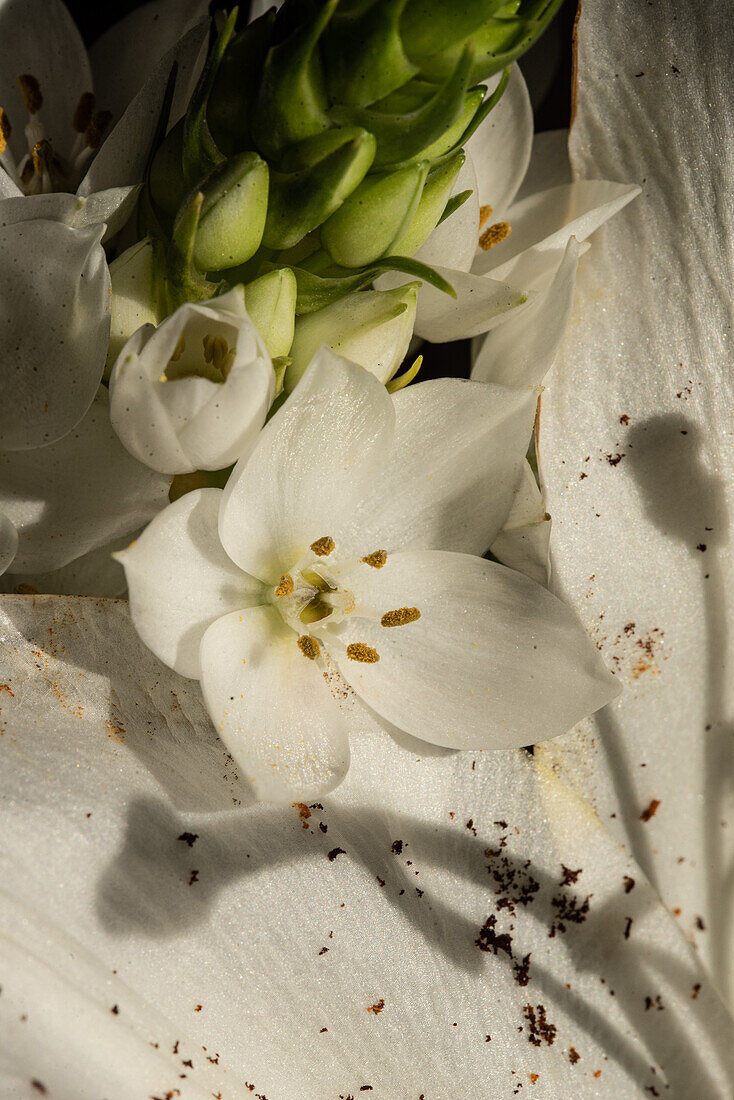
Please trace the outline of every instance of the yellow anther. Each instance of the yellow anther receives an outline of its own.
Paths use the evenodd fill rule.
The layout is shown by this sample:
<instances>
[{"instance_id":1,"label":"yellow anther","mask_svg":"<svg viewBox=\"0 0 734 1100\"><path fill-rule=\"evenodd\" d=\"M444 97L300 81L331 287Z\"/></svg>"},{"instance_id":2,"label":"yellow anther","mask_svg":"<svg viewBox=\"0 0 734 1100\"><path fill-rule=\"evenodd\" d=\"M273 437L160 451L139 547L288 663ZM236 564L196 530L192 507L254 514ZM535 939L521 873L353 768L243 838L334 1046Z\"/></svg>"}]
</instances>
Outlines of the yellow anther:
<instances>
[{"instance_id":1,"label":"yellow anther","mask_svg":"<svg viewBox=\"0 0 734 1100\"><path fill-rule=\"evenodd\" d=\"M292 576L288 573L284 573L281 577L278 585L275 590L275 596L281 598L292 594L294 590L294 582Z\"/></svg>"},{"instance_id":2,"label":"yellow anther","mask_svg":"<svg viewBox=\"0 0 734 1100\"><path fill-rule=\"evenodd\" d=\"M319 657L320 653L320 646L318 641L312 635L303 635L298 637L297 642L299 649L304 656L313 661Z\"/></svg>"},{"instance_id":3,"label":"yellow anther","mask_svg":"<svg viewBox=\"0 0 734 1100\"><path fill-rule=\"evenodd\" d=\"M169 360L169 363L175 363L180 359L185 350L186 342L184 334L182 333L179 338L172 354Z\"/></svg>"},{"instance_id":4,"label":"yellow anther","mask_svg":"<svg viewBox=\"0 0 734 1100\"><path fill-rule=\"evenodd\" d=\"M94 113L90 122L85 131L86 144L90 149L95 150L100 146L105 131L112 117L112 113L107 110L101 110Z\"/></svg>"},{"instance_id":5,"label":"yellow anther","mask_svg":"<svg viewBox=\"0 0 734 1100\"><path fill-rule=\"evenodd\" d=\"M507 238L511 231L511 227L509 223L505 222L498 222L490 226L479 238L479 245L485 251L490 249Z\"/></svg>"},{"instance_id":6,"label":"yellow anther","mask_svg":"<svg viewBox=\"0 0 734 1100\"><path fill-rule=\"evenodd\" d=\"M92 121L94 112L95 98L94 94L90 92L86 92L81 95L73 115L72 124L75 131L81 134L85 133Z\"/></svg>"},{"instance_id":7,"label":"yellow anther","mask_svg":"<svg viewBox=\"0 0 734 1100\"><path fill-rule=\"evenodd\" d=\"M383 567L387 560L387 552L384 550L378 550L369 554L361 559L362 562L374 568L379 569Z\"/></svg>"},{"instance_id":8,"label":"yellow anther","mask_svg":"<svg viewBox=\"0 0 734 1100\"><path fill-rule=\"evenodd\" d=\"M7 147L8 140L12 131L10 121L4 109L0 106L0 153L4 152Z\"/></svg>"},{"instance_id":9,"label":"yellow anther","mask_svg":"<svg viewBox=\"0 0 734 1100\"><path fill-rule=\"evenodd\" d=\"M32 74L22 74L17 77L17 81L24 99L25 107L29 114L34 115L39 111L43 103L43 98L38 80Z\"/></svg>"},{"instance_id":10,"label":"yellow anther","mask_svg":"<svg viewBox=\"0 0 734 1100\"><path fill-rule=\"evenodd\" d=\"M47 159L47 151L46 147L48 143L44 140L36 143L33 148L31 155L34 171L40 177L42 176Z\"/></svg>"},{"instance_id":11,"label":"yellow anther","mask_svg":"<svg viewBox=\"0 0 734 1100\"><path fill-rule=\"evenodd\" d=\"M313 553L318 556L327 556L331 554L335 548L335 541L329 536L323 536L311 544L310 548Z\"/></svg>"},{"instance_id":12,"label":"yellow anther","mask_svg":"<svg viewBox=\"0 0 734 1100\"><path fill-rule=\"evenodd\" d=\"M479 228L481 229L492 215L493 209L491 205L481 205L479 213Z\"/></svg>"},{"instance_id":13,"label":"yellow anther","mask_svg":"<svg viewBox=\"0 0 734 1100\"><path fill-rule=\"evenodd\" d=\"M355 661L363 663L377 663L380 659L379 653L373 648L361 642L351 643L347 646L346 653L348 658Z\"/></svg>"},{"instance_id":14,"label":"yellow anther","mask_svg":"<svg viewBox=\"0 0 734 1100\"><path fill-rule=\"evenodd\" d=\"M421 613L417 607L404 607L399 609L386 612L381 618L381 625L384 627L396 627L406 625L415 622L421 617Z\"/></svg>"}]
</instances>

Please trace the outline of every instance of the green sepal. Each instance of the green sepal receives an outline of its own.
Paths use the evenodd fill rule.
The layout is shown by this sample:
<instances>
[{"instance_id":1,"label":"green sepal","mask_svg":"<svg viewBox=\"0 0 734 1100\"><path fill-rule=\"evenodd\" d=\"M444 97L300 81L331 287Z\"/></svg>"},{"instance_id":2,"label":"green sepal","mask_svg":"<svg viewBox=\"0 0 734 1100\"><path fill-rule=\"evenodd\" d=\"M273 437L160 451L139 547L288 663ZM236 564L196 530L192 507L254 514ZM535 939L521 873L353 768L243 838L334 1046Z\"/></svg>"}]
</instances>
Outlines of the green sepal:
<instances>
[{"instance_id":1,"label":"green sepal","mask_svg":"<svg viewBox=\"0 0 734 1100\"><path fill-rule=\"evenodd\" d=\"M463 43L483 27L487 21L505 4L504 0L418 0L408 0L402 15L400 27L403 42L409 58L423 70L425 62L433 55L458 43Z\"/></svg>"},{"instance_id":2,"label":"green sepal","mask_svg":"<svg viewBox=\"0 0 734 1100\"><path fill-rule=\"evenodd\" d=\"M504 8L486 23L472 38L475 54L471 75L471 84L486 80L522 56L541 36L562 4L563 0L522 0L515 14L502 15ZM457 43L425 60L421 65L422 71L429 79L437 81L446 79L446 75L451 72L463 47L463 43ZM505 6L510 13L514 4Z\"/></svg>"},{"instance_id":3,"label":"green sepal","mask_svg":"<svg viewBox=\"0 0 734 1100\"><path fill-rule=\"evenodd\" d=\"M229 43L216 75L208 101L206 118L213 140L224 155L229 156L252 147L251 128L252 114L259 90L265 59L272 42L276 11L272 8L250 24Z\"/></svg>"},{"instance_id":4,"label":"green sepal","mask_svg":"<svg viewBox=\"0 0 734 1100\"><path fill-rule=\"evenodd\" d=\"M239 153L221 164L200 185L203 199L193 253L193 261L200 271L219 271L241 265L250 259L257 251L261 243L268 207L269 173L267 164L255 152Z\"/></svg>"},{"instance_id":5,"label":"green sepal","mask_svg":"<svg viewBox=\"0 0 734 1100\"><path fill-rule=\"evenodd\" d=\"M182 117L170 131L158 149L152 163L150 173L150 194L156 209L173 218L186 197L188 190L182 168L183 150L184 120Z\"/></svg>"},{"instance_id":6,"label":"green sepal","mask_svg":"<svg viewBox=\"0 0 734 1100\"><path fill-rule=\"evenodd\" d=\"M410 62L405 52L400 33L400 17L408 0L378 0L366 6L348 8L342 5L333 16L323 40L323 52L328 92L332 103L361 107L374 103L410 80L418 71L418 67Z\"/></svg>"},{"instance_id":7,"label":"green sepal","mask_svg":"<svg viewBox=\"0 0 734 1100\"><path fill-rule=\"evenodd\" d=\"M466 155L462 152L457 154L450 160L429 173L426 179L417 209L409 225L400 238L395 241L392 246L395 252L401 255L413 256L427 239L438 223L444 210L457 176L466 159Z\"/></svg>"},{"instance_id":8,"label":"green sepal","mask_svg":"<svg viewBox=\"0 0 734 1100\"><path fill-rule=\"evenodd\" d=\"M276 159L285 147L329 128L331 124L327 114L328 102L317 44L339 0L328 0L314 10L312 4L305 5L310 8L304 21L283 40L270 48L265 61L259 93L252 123L252 132L257 147L268 160Z\"/></svg>"},{"instance_id":9,"label":"green sepal","mask_svg":"<svg viewBox=\"0 0 734 1100\"><path fill-rule=\"evenodd\" d=\"M143 187L138 204L137 226L139 238L149 235L158 239L165 239L165 232L159 217L159 212L153 191L153 174L160 150L166 143L166 131L170 117L172 104L178 75L178 62L174 61L168 76L167 83L146 168ZM180 189L178 202L173 211L173 214L184 197L181 179L181 164L180 155L176 163L170 165L169 176L169 183L172 189Z\"/></svg>"},{"instance_id":10,"label":"green sepal","mask_svg":"<svg viewBox=\"0 0 734 1100\"><path fill-rule=\"evenodd\" d=\"M263 242L266 247L277 250L292 248L339 209L344 201L359 186L369 170L374 158L376 145L373 135L356 127L342 130L329 130L315 139L320 146L327 144L320 139L329 139L329 144L335 147L332 152L313 164L298 171L287 173L272 171L268 207ZM314 139L306 139L301 145L313 146ZM298 159L298 145L291 157Z\"/></svg>"},{"instance_id":11,"label":"green sepal","mask_svg":"<svg viewBox=\"0 0 734 1100\"><path fill-rule=\"evenodd\" d=\"M324 223L321 230L321 244L336 264L349 268L363 267L372 263L388 252L410 224L417 208L429 168L428 162L417 162L391 173L369 176L349 197L335 214Z\"/></svg>"},{"instance_id":12,"label":"green sepal","mask_svg":"<svg viewBox=\"0 0 734 1100\"><path fill-rule=\"evenodd\" d=\"M419 155L422 151L440 139L462 114L473 61L473 47L468 43L447 81L422 105L407 113L394 113L368 108L333 107L330 113L333 120L340 125L359 125L373 133L377 140L377 151L374 164L375 168L402 163Z\"/></svg>"},{"instance_id":13,"label":"green sepal","mask_svg":"<svg viewBox=\"0 0 734 1100\"><path fill-rule=\"evenodd\" d=\"M213 138L207 120L208 101L228 44L233 33L238 11L235 6L231 12L220 32L209 55L185 115L182 152L182 162L185 181L192 188L201 178L208 174L225 159Z\"/></svg>"},{"instance_id":14,"label":"green sepal","mask_svg":"<svg viewBox=\"0 0 734 1100\"><path fill-rule=\"evenodd\" d=\"M445 221L464 204L473 193L472 189L468 189L450 197L436 225L437 226L441 224Z\"/></svg>"},{"instance_id":15,"label":"green sepal","mask_svg":"<svg viewBox=\"0 0 734 1100\"><path fill-rule=\"evenodd\" d=\"M411 366L400 375L393 378L386 383L387 392L391 395L403 389L413 381L420 371L423 361L423 355L418 355Z\"/></svg>"},{"instance_id":16,"label":"green sepal","mask_svg":"<svg viewBox=\"0 0 734 1100\"><path fill-rule=\"evenodd\" d=\"M294 268L298 289L296 308L296 315L307 314L326 306L354 290L358 290L370 284L379 275L387 271L396 271L413 276L454 298L456 293L450 283L431 267L409 257L392 256L384 258L361 272L339 272L337 268L328 276L317 275L301 268Z\"/></svg>"},{"instance_id":17,"label":"green sepal","mask_svg":"<svg viewBox=\"0 0 734 1100\"><path fill-rule=\"evenodd\" d=\"M172 239L165 256L165 272L163 280L167 307L164 312L164 316L173 312L181 305L187 302L206 300L216 295L221 284L208 281L197 269L193 261L195 242L204 196L201 191L194 190L187 201L181 208L174 223Z\"/></svg>"},{"instance_id":18,"label":"green sepal","mask_svg":"<svg viewBox=\"0 0 734 1100\"><path fill-rule=\"evenodd\" d=\"M292 345L294 333L297 286L296 279L292 271L285 266L267 273L245 286L245 307L251 319L257 328L273 361L287 357Z\"/></svg>"},{"instance_id":19,"label":"green sepal","mask_svg":"<svg viewBox=\"0 0 734 1100\"><path fill-rule=\"evenodd\" d=\"M490 96L483 101L466 127L454 144L443 156L434 160L434 166L438 163L444 163L462 149L469 139L491 112L501 99L505 92L511 75L511 67L507 66L497 86Z\"/></svg>"}]
</instances>

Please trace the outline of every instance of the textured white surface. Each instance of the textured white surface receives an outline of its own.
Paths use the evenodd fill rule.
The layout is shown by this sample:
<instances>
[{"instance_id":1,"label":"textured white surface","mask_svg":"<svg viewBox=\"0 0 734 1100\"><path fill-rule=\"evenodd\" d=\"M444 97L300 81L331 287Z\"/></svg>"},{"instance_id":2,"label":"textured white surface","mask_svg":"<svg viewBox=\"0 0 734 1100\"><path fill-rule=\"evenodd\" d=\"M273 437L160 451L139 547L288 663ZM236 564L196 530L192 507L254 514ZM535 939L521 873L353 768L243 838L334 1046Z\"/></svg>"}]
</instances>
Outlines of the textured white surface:
<instances>
[{"instance_id":1,"label":"textured white surface","mask_svg":"<svg viewBox=\"0 0 734 1100\"><path fill-rule=\"evenodd\" d=\"M36 1100L39 1081L53 1100L137 1100L179 1089L181 1100L204 1097L331 1100L365 1093L381 1100L484 1100L526 1095L581 1098L669 1096L729 1100L734 1080L730 1021L672 920L590 810L522 752L454 754L395 740L365 720L349 775L336 795L301 810L248 805L247 785L209 726L196 686L166 671L138 640L121 602L5 596L0 630L2 841L0 1048L0 1092L13 1100Z\"/></svg>"},{"instance_id":2,"label":"textured white surface","mask_svg":"<svg viewBox=\"0 0 734 1100\"><path fill-rule=\"evenodd\" d=\"M625 689L619 702L576 733L541 751L592 797L604 821L635 854L720 984L731 996L734 881L732 862L732 782L734 763L731 627L732 566L730 517L734 508L734 411L730 335L732 291L732 191L734 132L729 79L734 32L726 3L656 4L620 0L611 12L604 0L584 0L578 40L579 87L570 149L576 176L637 180L643 195L595 237L592 255L581 267L573 320L542 403L539 451L547 506L553 520L551 553L556 589L577 607ZM655 799L661 803L649 822L640 817Z\"/></svg>"}]
</instances>

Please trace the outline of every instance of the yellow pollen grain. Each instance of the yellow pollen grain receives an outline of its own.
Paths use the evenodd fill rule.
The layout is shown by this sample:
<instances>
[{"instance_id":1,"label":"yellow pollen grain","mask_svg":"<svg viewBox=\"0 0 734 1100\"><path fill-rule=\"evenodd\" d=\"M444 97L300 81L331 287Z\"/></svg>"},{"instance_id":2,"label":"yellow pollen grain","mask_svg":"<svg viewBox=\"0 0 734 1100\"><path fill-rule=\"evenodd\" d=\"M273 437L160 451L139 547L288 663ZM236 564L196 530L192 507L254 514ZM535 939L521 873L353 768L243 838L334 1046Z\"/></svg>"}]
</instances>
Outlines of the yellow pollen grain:
<instances>
[{"instance_id":1,"label":"yellow pollen grain","mask_svg":"<svg viewBox=\"0 0 734 1100\"><path fill-rule=\"evenodd\" d=\"M373 648L361 642L351 643L347 646L346 651L347 657L352 660L363 663L377 663L380 659L379 653Z\"/></svg>"},{"instance_id":2,"label":"yellow pollen grain","mask_svg":"<svg viewBox=\"0 0 734 1100\"><path fill-rule=\"evenodd\" d=\"M289 573L285 573L281 577L278 585L275 590L275 596L279 598L287 596L293 593L294 589L294 582L292 577Z\"/></svg>"},{"instance_id":3,"label":"yellow pollen grain","mask_svg":"<svg viewBox=\"0 0 734 1100\"><path fill-rule=\"evenodd\" d=\"M320 645L316 638L310 635L303 635L298 637L297 642L299 648L302 654L310 660L314 661L320 656Z\"/></svg>"},{"instance_id":4,"label":"yellow pollen grain","mask_svg":"<svg viewBox=\"0 0 734 1100\"><path fill-rule=\"evenodd\" d=\"M12 131L11 123L4 109L0 106L0 153L4 152L7 146L8 140Z\"/></svg>"},{"instance_id":5,"label":"yellow pollen grain","mask_svg":"<svg viewBox=\"0 0 734 1100\"><path fill-rule=\"evenodd\" d=\"M73 127L76 132L81 134L85 133L92 121L94 112L95 98L94 94L90 92L83 92L74 111L72 122Z\"/></svg>"},{"instance_id":6,"label":"yellow pollen grain","mask_svg":"<svg viewBox=\"0 0 734 1100\"><path fill-rule=\"evenodd\" d=\"M479 228L481 229L492 215L493 209L491 205L481 205L479 213Z\"/></svg>"},{"instance_id":7,"label":"yellow pollen grain","mask_svg":"<svg viewBox=\"0 0 734 1100\"><path fill-rule=\"evenodd\" d=\"M384 627L396 627L406 625L415 622L421 617L421 613L417 607L404 607L386 612L381 619L381 625Z\"/></svg>"},{"instance_id":8,"label":"yellow pollen grain","mask_svg":"<svg viewBox=\"0 0 734 1100\"><path fill-rule=\"evenodd\" d=\"M91 121L87 127L85 133L86 144L91 150L96 150L101 144L104 132L112 118L112 113L106 109L94 112Z\"/></svg>"},{"instance_id":9,"label":"yellow pollen grain","mask_svg":"<svg viewBox=\"0 0 734 1100\"><path fill-rule=\"evenodd\" d=\"M34 145L31 155L34 171L40 178L43 174L45 161L45 153L46 151L44 147L46 143L43 140Z\"/></svg>"},{"instance_id":10,"label":"yellow pollen grain","mask_svg":"<svg viewBox=\"0 0 734 1100\"><path fill-rule=\"evenodd\" d=\"M22 93L26 109L30 115L34 115L39 111L43 103L43 98L38 80L32 74L22 74L17 77L17 82Z\"/></svg>"},{"instance_id":11,"label":"yellow pollen grain","mask_svg":"<svg viewBox=\"0 0 734 1100\"><path fill-rule=\"evenodd\" d=\"M335 541L329 536L323 536L311 544L310 548L313 553L318 556L327 556L331 554L335 548Z\"/></svg>"},{"instance_id":12,"label":"yellow pollen grain","mask_svg":"<svg viewBox=\"0 0 734 1100\"><path fill-rule=\"evenodd\" d=\"M384 550L378 550L369 554L361 559L362 562L374 568L379 569L383 567L387 560L387 552Z\"/></svg>"},{"instance_id":13,"label":"yellow pollen grain","mask_svg":"<svg viewBox=\"0 0 734 1100\"><path fill-rule=\"evenodd\" d=\"M479 245L485 251L490 249L507 238L511 231L511 227L509 223L505 222L499 222L492 225L482 233L479 239Z\"/></svg>"}]
</instances>

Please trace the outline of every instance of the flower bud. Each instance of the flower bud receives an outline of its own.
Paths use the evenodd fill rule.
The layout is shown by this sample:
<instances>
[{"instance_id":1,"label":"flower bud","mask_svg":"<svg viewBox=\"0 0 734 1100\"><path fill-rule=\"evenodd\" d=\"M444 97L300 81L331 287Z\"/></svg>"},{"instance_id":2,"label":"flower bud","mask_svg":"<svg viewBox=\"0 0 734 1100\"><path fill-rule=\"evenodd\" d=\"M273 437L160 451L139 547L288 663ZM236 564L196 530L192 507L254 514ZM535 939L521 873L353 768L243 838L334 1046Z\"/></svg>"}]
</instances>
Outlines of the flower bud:
<instances>
[{"instance_id":1,"label":"flower bud","mask_svg":"<svg viewBox=\"0 0 734 1100\"><path fill-rule=\"evenodd\" d=\"M220 470L251 451L274 397L275 378L271 361L260 335L245 310L242 286L204 303L186 303L156 328L146 324L129 339L116 361L110 381L110 419L124 446L135 458L155 470L169 474L191 473L196 470Z\"/></svg>"},{"instance_id":2,"label":"flower bud","mask_svg":"<svg viewBox=\"0 0 734 1100\"><path fill-rule=\"evenodd\" d=\"M173 217L186 197L187 189L182 167L183 131L183 118L170 131L156 152L151 165L149 180L151 198L158 209Z\"/></svg>"},{"instance_id":3,"label":"flower bud","mask_svg":"<svg viewBox=\"0 0 734 1100\"><path fill-rule=\"evenodd\" d=\"M393 243L401 237L411 223L418 205L429 167L428 162L418 162L391 173L370 175L323 225L321 233L322 246L337 264L350 268L362 267L391 252Z\"/></svg>"},{"instance_id":4,"label":"flower bud","mask_svg":"<svg viewBox=\"0 0 734 1100\"><path fill-rule=\"evenodd\" d=\"M509 5L503 0L463 0L457 4L449 4L444 0L407 0L402 12L400 24L403 45L409 58L422 70L426 61L434 54L458 43L463 43L478 32L498 10Z\"/></svg>"},{"instance_id":5,"label":"flower bud","mask_svg":"<svg viewBox=\"0 0 734 1100\"><path fill-rule=\"evenodd\" d=\"M266 58L256 107L253 116L252 131L258 149L269 159L274 159L288 146L329 128L330 122L327 114L328 102L324 86L324 79L317 47L319 40L337 4L337 0L327 0L319 6L307 2L301 5L306 11L306 18L284 39L270 49Z\"/></svg>"},{"instance_id":6,"label":"flower bud","mask_svg":"<svg viewBox=\"0 0 734 1100\"><path fill-rule=\"evenodd\" d=\"M328 152L313 163L291 173L272 172L271 177L267 218L262 243L268 248L276 250L291 248L326 220L359 185L367 173L374 159L376 144L372 134L358 128L332 129L294 146L291 161L297 163L308 155L308 149L320 150L331 146Z\"/></svg>"},{"instance_id":7,"label":"flower bud","mask_svg":"<svg viewBox=\"0 0 734 1100\"><path fill-rule=\"evenodd\" d=\"M351 293L331 305L297 319L291 354L292 361L286 371L284 386L286 394L292 391L318 349L325 344L340 355L364 367L385 384L393 377L406 355L412 335L417 303L417 283L411 283L392 291L363 290Z\"/></svg>"},{"instance_id":8,"label":"flower bud","mask_svg":"<svg viewBox=\"0 0 734 1100\"><path fill-rule=\"evenodd\" d=\"M224 154L229 156L252 147L251 128L253 107L257 97L266 54L271 45L275 15L274 10L269 10L251 23L229 43L216 75L207 105L207 122L215 143Z\"/></svg>"},{"instance_id":9,"label":"flower bud","mask_svg":"<svg viewBox=\"0 0 734 1100\"><path fill-rule=\"evenodd\" d=\"M366 106L380 100L410 80L419 68L410 62L403 47L400 30L400 16L406 0L378 0L366 7L340 5L333 17L324 36L323 49L328 90L332 102L352 106Z\"/></svg>"},{"instance_id":10,"label":"flower bud","mask_svg":"<svg viewBox=\"0 0 734 1100\"><path fill-rule=\"evenodd\" d=\"M397 255L413 256L429 236L440 220L459 172L466 159L463 151L436 168L428 174L417 209L410 224L400 238L394 242L392 248Z\"/></svg>"},{"instance_id":11,"label":"flower bud","mask_svg":"<svg viewBox=\"0 0 734 1100\"><path fill-rule=\"evenodd\" d=\"M213 171L199 189L204 195L195 236L193 259L196 266L202 273L236 267L252 257L260 245L266 220L268 201L268 166L255 152L237 154Z\"/></svg>"},{"instance_id":12,"label":"flower bud","mask_svg":"<svg viewBox=\"0 0 734 1100\"><path fill-rule=\"evenodd\" d=\"M143 325L157 325L164 315L157 273L156 246L150 238L145 238L129 248L110 264L111 292L111 325L105 373L107 377L123 347L134 333Z\"/></svg>"},{"instance_id":13,"label":"flower bud","mask_svg":"<svg viewBox=\"0 0 734 1100\"><path fill-rule=\"evenodd\" d=\"M279 268L266 274L245 286L245 303L248 315L260 334L267 350L273 360L289 355L293 340L294 332L297 285L295 277L290 268Z\"/></svg>"}]
</instances>

